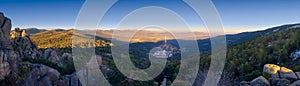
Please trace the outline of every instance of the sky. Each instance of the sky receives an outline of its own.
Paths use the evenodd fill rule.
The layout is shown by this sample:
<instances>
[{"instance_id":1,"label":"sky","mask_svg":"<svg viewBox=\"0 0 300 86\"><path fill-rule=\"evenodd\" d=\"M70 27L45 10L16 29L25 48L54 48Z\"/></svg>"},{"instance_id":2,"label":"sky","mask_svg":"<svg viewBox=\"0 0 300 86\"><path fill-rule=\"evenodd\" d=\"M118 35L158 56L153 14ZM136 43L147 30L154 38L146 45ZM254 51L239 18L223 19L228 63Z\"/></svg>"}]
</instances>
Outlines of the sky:
<instances>
[{"instance_id":1,"label":"sky","mask_svg":"<svg viewBox=\"0 0 300 86\"><path fill-rule=\"evenodd\" d=\"M299 12L300 4L300 0L212 0L221 18L224 28L227 33L231 33L247 31L251 31L260 30L275 26L286 24L299 23L300 16L300 10ZM5 13L3 14L8 17L12 19L13 27L29 28L33 27L47 29L66 28L64 29L74 28L74 24L76 20L78 14L85 1L83 0L0 0L0 11ZM101 24L107 29L116 27L116 26L124 16L139 8L147 6L157 6L166 8L171 10L184 19L192 28L197 29L205 26L197 15L188 5L184 3L180 0L121 0L114 5L113 5L103 18Z\"/></svg>"}]
</instances>

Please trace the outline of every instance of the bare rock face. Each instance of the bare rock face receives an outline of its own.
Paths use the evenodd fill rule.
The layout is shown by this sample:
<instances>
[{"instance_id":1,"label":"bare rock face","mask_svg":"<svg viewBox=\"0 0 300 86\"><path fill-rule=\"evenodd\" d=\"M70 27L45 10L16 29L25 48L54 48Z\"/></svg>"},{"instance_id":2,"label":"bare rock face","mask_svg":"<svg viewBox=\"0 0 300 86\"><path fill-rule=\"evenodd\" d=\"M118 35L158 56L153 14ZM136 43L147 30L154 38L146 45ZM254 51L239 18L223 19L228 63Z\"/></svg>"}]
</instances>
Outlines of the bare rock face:
<instances>
[{"instance_id":1,"label":"bare rock face","mask_svg":"<svg viewBox=\"0 0 300 86\"><path fill-rule=\"evenodd\" d=\"M240 86L250 86L250 82L245 81L241 81L243 82L240 82Z\"/></svg>"},{"instance_id":2,"label":"bare rock face","mask_svg":"<svg viewBox=\"0 0 300 86\"><path fill-rule=\"evenodd\" d=\"M280 68L282 69L278 71L281 78L283 78L291 80L297 80L298 78L296 74L297 73L295 73L291 70L287 68L283 67Z\"/></svg>"},{"instance_id":3,"label":"bare rock face","mask_svg":"<svg viewBox=\"0 0 300 86\"><path fill-rule=\"evenodd\" d=\"M68 62L73 59L71 54L69 53L64 53L62 56L62 61L64 62Z\"/></svg>"},{"instance_id":4,"label":"bare rock face","mask_svg":"<svg viewBox=\"0 0 300 86\"><path fill-rule=\"evenodd\" d=\"M16 49L20 55L20 56L23 60L24 58L29 59L35 59L41 56L41 53L37 50L37 46L34 44L32 42L29 37L26 33L26 30L20 30L20 28L16 28L11 32L10 37L11 41L12 39L12 43L15 51Z\"/></svg>"},{"instance_id":5,"label":"bare rock face","mask_svg":"<svg viewBox=\"0 0 300 86\"><path fill-rule=\"evenodd\" d=\"M50 61L54 63L60 64L60 60L58 56L56 51L51 49L48 49L44 51L44 54L43 59L49 60Z\"/></svg>"},{"instance_id":6,"label":"bare rock face","mask_svg":"<svg viewBox=\"0 0 300 86\"><path fill-rule=\"evenodd\" d=\"M288 86L290 84L290 80L286 79L282 79L278 80L278 82L276 84L276 86Z\"/></svg>"},{"instance_id":7,"label":"bare rock face","mask_svg":"<svg viewBox=\"0 0 300 86\"><path fill-rule=\"evenodd\" d=\"M299 80L300 78L300 72L295 72L295 73L298 77Z\"/></svg>"},{"instance_id":8,"label":"bare rock face","mask_svg":"<svg viewBox=\"0 0 300 86\"><path fill-rule=\"evenodd\" d=\"M300 80L298 80L296 81L289 85L292 86L300 86Z\"/></svg>"},{"instance_id":9,"label":"bare rock face","mask_svg":"<svg viewBox=\"0 0 300 86\"><path fill-rule=\"evenodd\" d=\"M259 77L255 79L250 82L251 84L251 86L270 86L270 84L268 80L262 76Z\"/></svg>"},{"instance_id":10,"label":"bare rock face","mask_svg":"<svg viewBox=\"0 0 300 86\"><path fill-rule=\"evenodd\" d=\"M79 79L76 73L72 73L74 74L62 76L60 81L59 84L59 85L64 86L82 86L80 83Z\"/></svg>"},{"instance_id":11,"label":"bare rock face","mask_svg":"<svg viewBox=\"0 0 300 86\"><path fill-rule=\"evenodd\" d=\"M56 69L46 66L42 64L34 64L30 63L31 62L23 59L26 58L31 60L31 61L38 58L42 57L42 56L40 52L37 48L31 41L25 30L21 30L18 28L14 29L16 30L11 31L11 20L7 18L0 11L0 86L55 86L59 85L60 80L64 80L65 79L61 79L61 75L60 74ZM61 84L69 83L73 83L69 85L75 86L79 86L79 81L76 74L72 74L74 75L69 75L69 78L71 82L65 82ZM56 52L51 51L49 55L47 56L48 60L55 62L57 62L59 59L56 53ZM70 57L68 56L66 55L66 57Z\"/></svg>"},{"instance_id":12,"label":"bare rock face","mask_svg":"<svg viewBox=\"0 0 300 86\"><path fill-rule=\"evenodd\" d=\"M21 34L19 33L21 33L20 28L16 28L11 32L10 37L10 39L15 39L19 37L20 37Z\"/></svg>"},{"instance_id":13,"label":"bare rock face","mask_svg":"<svg viewBox=\"0 0 300 86\"><path fill-rule=\"evenodd\" d=\"M65 53L61 56L60 61L60 65L59 63L60 66L65 65L73 64L73 58L71 54L69 53Z\"/></svg>"},{"instance_id":14,"label":"bare rock face","mask_svg":"<svg viewBox=\"0 0 300 86\"><path fill-rule=\"evenodd\" d=\"M284 79L276 78L273 78L269 79L269 80L272 86L288 86L290 84L290 80L286 79L282 78Z\"/></svg>"},{"instance_id":15,"label":"bare rock face","mask_svg":"<svg viewBox=\"0 0 300 86\"><path fill-rule=\"evenodd\" d=\"M278 66L274 64L265 64L263 70L263 72L270 74L276 74L279 69L280 71L280 66Z\"/></svg>"},{"instance_id":16,"label":"bare rock face","mask_svg":"<svg viewBox=\"0 0 300 86\"><path fill-rule=\"evenodd\" d=\"M60 73L56 70L47 66L40 64L33 64L31 65L27 65L30 67L23 67L26 68L30 68L29 71L23 73L23 78L27 78L24 81L25 84L23 85L28 86L56 86L58 83L60 75Z\"/></svg>"},{"instance_id":17,"label":"bare rock face","mask_svg":"<svg viewBox=\"0 0 300 86\"><path fill-rule=\"evenodd\" d=\"M34 59L38 57L40 57L40 52L38 51L36 46L32 43L25 30L21 30L17 28L11 32L11 20L5 17L4 17L3 13L0 13L0 81L1 81L0 85L9 85L16 86L14 85L31 86L55 86L59 79L60 75L60 73L56 70L47 66L40 64L32 64L30 63L26 65L20 65L22 64L25 57L27 58ZM2 80L6 80L3 83Z\"/></svg>"},{"instance_id":18,"label":"bare rock face","mask_svg":"<svg viewBox=\"0 0 300 86\"><path fill-rule=\"evenodd\" d=\"M28 35L26 32L27 31L23 29L22 31L20 28L15 28L10 34L10 39L20 39L21 38L29 36Z\"/></svg>"},{"instance_id":19,"label":"bare rock face","mask_svg":"<svg viewBox=\"0 0 300 86\"><path fill-rule=\"evenodd\" d=\"M262 76L259 77L251 81L250 85L249 83L248 85L255 86L271 86L269 85L276 86L300 86L300 72L292 72L294 71L285 67L281 67L274 64L267 64L264 66L263 73L264 77ZM243 86L247 86L247 84L246 85L244 80L243 82L240 82L240 85Z\"/></svg>"},{"instance_id":20,"label":"bare rock face","mask_svg":"<svg viewBox=\"0 0 300 86\"><path fill-rule=\"evenodd\" d=\"M292 53L291 53L290 57L293 61L297 60L300 56L300 51L296 51Z\"/></svg>"},{"instance_id":21,"label":"bare rock face","mask_svg":"<svg viewBox=\"0 0 300 86\"><path fill-rule=\"evenodd\" d=\"M11 27L11 21L8 17L7 19L0 11L0 81L4 79L6 77L11 73L11 71L17 70L18 68L16 63L19 61L17 54L11 49L13 49L9 38Z\"/></svg>"},{"instance_id":22,"label":"bare rock face","mask_svg":"<svg viewBox=\"0 0 300 86\"><path fill-rule=\"evenodd\" d=\"M8 59L7 54L6 54L2 51L0 51L0 80L4 79L6 75L7 76L10 72L11 70L10 71L10 66L8 62Z\"/></svg>"},{"instance_id":23,"label":"bare rock face","mask_svg":"<svg viewBox=\"0 0 300 86\"><path fill-rule=\"evenodd\" d=\"M42 58L47 58L45 59L55 63L59 63L61 61L60 60L55 51L50 49L45 51L46 55L42 55L41 51L39 51L37 47L32 42L27 34L25 30L22 30L18 28L14 29L16 30L11 31L11 20L5 17L4 17L3 13L0 12L0 86L81 86L81 85L77 76L76 73L69 75L61 76L61 74L56 69L49 67L51 66L46 66L47 64L43 65L43 63L39 64L35 63L33 65L34 60ZM71 54L64 54L63 56L66 60L65 59L66 64L72 57Z\"/></svg>"},{"instance_id":24,"label":"bare rock face","mask_svg":"<svg viewBox=\"0 0 300 86\"><path fill-rule=\"evenodd\" d=\"M0 48L5 49L12 49L12 46L10 45L10 41L9 37L11 28L12 24L11 26L11 21L10 19L5 17L3 13L0 12Z\"/></svg>"},{"instance_id":25,"label":"bare rock face","mask_svg":"<svg viewBox=\"0 0 300 86\"><path fill-rule=\"evenodd\" d=\"M268 79L271 78L279 78L279 76L278 71L282 68L280 66L273 64L265 64L263 68L263 76Z\"/></svg>"},{"instance_id":26,"label":"bare rock face","mask_svg":"<svg viewBox=\"0 0 300 86\"><path fill-rule=\"evenodd\" d=\"M292 70L285 67L281 67L274 64L268 64L264 65L264 67L263 72L265 77L268 78L283 78L291 80L295 80L298 79L297 75Z\"/></svg>"}]
</instances>

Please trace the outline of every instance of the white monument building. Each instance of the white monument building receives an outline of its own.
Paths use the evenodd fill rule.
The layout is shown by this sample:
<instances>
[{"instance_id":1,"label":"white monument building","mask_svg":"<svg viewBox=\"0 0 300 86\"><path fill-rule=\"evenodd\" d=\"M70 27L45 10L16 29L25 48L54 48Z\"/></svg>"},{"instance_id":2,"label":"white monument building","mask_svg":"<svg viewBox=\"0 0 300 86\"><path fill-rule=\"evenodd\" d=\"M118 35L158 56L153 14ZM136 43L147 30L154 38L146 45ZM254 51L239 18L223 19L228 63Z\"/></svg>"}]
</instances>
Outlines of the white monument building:
<instances>
[{"instance_id":1,"label":"white monument building","mask_svg":"<svg viewBox=\"0 0 300 86\"><path fill-rule=\"evenodd\" d=\"M153 56L157 58L168 58L172 56L172 54L173 56L172 51L168 51L164 49L160 50L159 50L154 53ZM164 40L165 44L167 44L166 35L165 38L165 42Z\"/></svg>"}]
</instances>

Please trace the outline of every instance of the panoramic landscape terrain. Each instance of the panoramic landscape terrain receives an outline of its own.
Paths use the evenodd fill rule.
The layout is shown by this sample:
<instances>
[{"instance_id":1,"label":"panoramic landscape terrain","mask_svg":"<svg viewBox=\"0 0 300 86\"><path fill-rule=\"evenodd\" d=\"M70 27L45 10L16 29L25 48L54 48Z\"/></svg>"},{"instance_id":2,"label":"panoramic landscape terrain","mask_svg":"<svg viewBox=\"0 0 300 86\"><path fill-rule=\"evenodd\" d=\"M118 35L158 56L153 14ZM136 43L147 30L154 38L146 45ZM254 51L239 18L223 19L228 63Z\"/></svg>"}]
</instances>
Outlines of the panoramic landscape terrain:
<instances>
[{"instance_id":1,"label":"panoramic landscape terrain","mask_svg":"<svg viewBox=\"0 0 300 86\"><path fill-rule=\"evenodd\" d=\"M191 30L191 32L180 29L174 32L163 29L144 29L140 30L132 29L109 29L105 28L92 30L75 29L71 24L69 29L51 25L52 24L67 22L67 18L63 21L57 21L51 22L42 20L38 20L33 17L26 17L29 15L44 15L38 18L49 17L50 20L54 14L47 14L48 11L43 10L41 14L28 13L16 16L15 13L1 7L1 2L0 5L0 86L100 86L107 85L98 83L104 83L108 82L111 86L169 86L174 84L181 86L201 86L211 81L206 81L209 73L216 71L210 69L215 58L222 58L218 57L213 58L213 44L212 40L222 37L226 37L226 57L224 67L221 73L215 73L217 77L213 77L217 82L217 86L300 86L300 22L296 19L300 16L297 14L291 18L296 20L290 23L286 21L279 21L285 19L277 17L285 15L268 14L276 19L281 23L267 22L260 22L259 18L253 17L244 17L248 14L239 13L243 16L236 16L236 20L245 18L250 27L256 29L250 29L246 26L239 30L233 29L229 29L227 16L224 19L224 35L211 36L214 34L206 30ZM137 80L133 78L140 74L144 74L144 76L151 76L148 70L138 71L128 68L119 67L116 60L116 56L129 58L135 67L139 69L143 69L152 68L155 64L154 60L158 63L163 60L166 61L165 66L159 74L150 80ZM182 42L191 43L195 42L199 51L190 51L193 49L182 47ZM229 6L234 5L216 0L216 7ZM99 70L104 77L98 78L92 74L94 70ZM192 17L186 17L188 23L193 22L193 14L188 11L184 10L187 14L192 16ZM30 21L24 23L19 21L23 19L31 19L35 22L28 25ZM118 8L118 3L113 9L117 9L120 14L127 9ZM122 47L128 47L128 55L114 50L125 51ZM119 69L134 71L127 76ZM199 64L193 65L193 63L184 64L183 60L187 60L191 62L195 62L199 61ZM272 7L264 4L257 4L258 2L253 6ZM178 79L181 70L185 70L185 74ZM230 15L221 15L227 12L219 10L221 17ZM197 68L197 74L193 76L192 71ZM108 17L112 22L117 19L114 17ZM257 9L253 7L247 9L252 11ZM222 61L217 61L218 65L222 65ZM190 84L185 83L186 80L191 80ZM49 1L49 5L54 6L53 2ZM277 1L277 4L282 5L283 2ZM125 3L131 8L126 0L122 2ZM95 55L85 54L86 53L95 53ZM149 0L147 3L156 3ZM58 4L57 7L67 4ZM268 17L262 14L261 18ZM167 1L162 1L159 3L167 3ZM82 49L82 51L76 51L76 49ZM131 65L124 62L123 65ZM82 64L85 67L77 67ZM100 80L95 83L92 80ZM194 47L193 44L186 44L188 45ZM176 6L172 6L169 8L176 8ZM283 13L292 15L294 13ZM188 53L188 55L181 55L184 53ZM238 4L245 4L246 1ZM66 5L71 7L76 4L71 5ZM243 22L241 20L233 22ZM160 67L154 66L154 68L162 68ZM193 82L193 77L197 77ZM108 16L117 16L115 15L105 15ZM217 48L217 51L223 51ZM59 19L63 18L54 16ZM39 3L33 1L31 3ZM184 68L186 66L192 68ZM185 9L185 6L180 7ZM109 11L108 13L115 14ZM83 55L78 56L78 53ZM80 5L73 7L80 7ZM233 11L227 9L226 11ZM46 24L43 26L39 24ZM174 0L173 4L176 4ZM256 19L258 20L252 23Z\"/></svg>"},{"instance_id":2,"label":"panoramic landscape terrain","mask_svg":"<svg viewBox=\"0 0 300 86\"><path fill-rule=\"evenodd\" d=\"M70 85L75 86L80 85L72 60L72 47L79 47L84 48L95 47L97 55L102 56L102 62L99 67L104 73L110 83L114 85L147 85L151 86L156 85L160 85L166 75L167 77L167 83L174 82L175 76L179 69L178 64L180 64L180 48L176 40L171 38L167 39L162 38L156 42L151 41L133 42L130 45L130 51L136 51L129 53L132 55L133 61L139 68L146 68L150 65L147 60L148 56L146 55L153 47L161 47L164 49L173 51L174 55L169 57L167 67L159 77L152 81L143 82L137 81L130 81L117 70L111 57L110 47L115 45L111 44L109 32L106 36L100 35L96 35L95 40L90 37L90 35L77 32L73 29L67 30L60 29L48 30L32 28L27 29L11 28L11 19L4 17L4 13L1 13L1 77L1 85L23 85L27 86L36 85ZM298 84L300 65L300 49L300 24L291 24L287 25L283 25L271 28L265 30L226 35L228 45L228 49L225 69L220 81L224 85L235 85L239 84L243 85L258 84L280 85L291 84ZM194 84L199 85L203 84L203 79L208 71L208 69L210 62L210 46L209 48L210 42L209 38L197 39L200 51L203 52L200 65L198 76ZM83 39L83 42L72 45L72 36L74 36ZM105 30L99 30L100 34L106 32ZM94 40L94 44L87 42L85 42ZM146 31L143 33L154 33L150 31Z\"/></svg>"}]
</instances>

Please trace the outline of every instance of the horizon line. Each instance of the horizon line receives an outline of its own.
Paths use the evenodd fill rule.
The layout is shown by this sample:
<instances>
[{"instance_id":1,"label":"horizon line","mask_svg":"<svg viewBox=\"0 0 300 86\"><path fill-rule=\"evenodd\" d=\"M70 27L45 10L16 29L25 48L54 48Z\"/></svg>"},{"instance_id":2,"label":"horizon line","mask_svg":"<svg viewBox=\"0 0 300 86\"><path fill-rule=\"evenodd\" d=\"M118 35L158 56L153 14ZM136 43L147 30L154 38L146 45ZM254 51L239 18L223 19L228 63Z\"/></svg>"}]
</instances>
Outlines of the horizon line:
<instances>
[{"instance_id":1,"label":"horizon line","mask_svg":"<svg viewBox=\"0 0 300 86\"><path fill-rule=\"evenodd\" d=\"M250 30L249 26L247 30L246 28L245 30L246 26L243 30L243 28L239 27L237 28L233 28L235 27L229 28L227 26L227 30L223 25L223 27L224 34L236 34L246 32L253 32L257 31L266 30L271 28L285 25L296 24L300 24L300 23L284 23L282 24L274 25L265 27L261 26L256 27L252 27ZM32 28L39 29L50 30L61 29L68 30L72 29L79 30L81 29L77 29L74 27L59 27L61 26L55 27L41 27L43 28L36 26L20 27L13 26L12 29L13 30L15 28L28 29ZM207 32L207 29L205 28L197 28L199 29L194 28L193 29L185 30L187 31L181 30L176 30L179 32ZM124 29L108 28L96 28L94 29L87 29L90 30L138 30L136 29ZM148 29L142 29L145 30L154 31L158 31L160 30L152 29L154 30Z\"/></svg>"}]
</instances>

